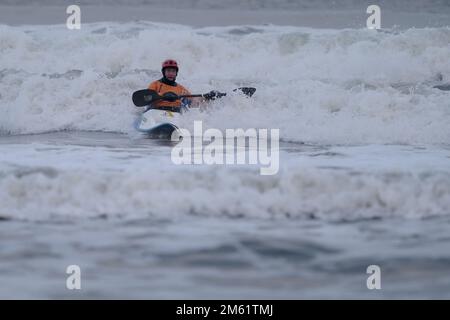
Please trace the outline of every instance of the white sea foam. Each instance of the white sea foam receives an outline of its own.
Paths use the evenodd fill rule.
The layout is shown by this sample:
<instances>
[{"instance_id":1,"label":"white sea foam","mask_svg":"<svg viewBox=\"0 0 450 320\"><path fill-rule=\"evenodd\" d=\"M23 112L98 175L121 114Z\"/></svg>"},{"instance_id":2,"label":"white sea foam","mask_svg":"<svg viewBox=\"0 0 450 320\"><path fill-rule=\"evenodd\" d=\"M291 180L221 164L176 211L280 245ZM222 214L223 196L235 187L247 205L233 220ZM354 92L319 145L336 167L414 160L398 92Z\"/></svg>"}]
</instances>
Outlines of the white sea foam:
<instances>
[{"instance_id":1,"label":"white sea foam","mask_svg":"<svg viewBox=\"0 0 450 320\"><path fill-rule=\"evenodd\" d=\"M260 176L257 166L177 166L171 163L168 148L162 149L154 145L125 148L116 143L114 148L73 145L64 146L49 144L21 144L4 146L0 174L0 216L18 219L44 220L51 217L86 218L104 216L109 217L140 218L150 216L172 219L190 215L237 217L265 219L307 219L314 218L339 221L390 217L421 218L450 214L450 169L448 163L448 151L429 148L417 149L410 147L389 146L337 147L320 151L304 151L296 146L296 153L282 151L280 172L273 176Z\"/></svg>"},{"instance_id":2,"label":"white sea foam","mask_svg":"<svg viewBox=\"0 0 450 320\"><path fill-rule=\"evenodd\" d=\"M444 144L450 142L450 93L431 88L434 83L450 81L450 28L411 29L400 32L379 32L367 30L321 30L293 27L256 26L215 27L197 29L185 26L139 22L127 23L102 23L84 24L82 30L69 32L64 26L0 27L0 101L1 105L0 132L10 134L35 133L68 129L108 131L131 133L136 111L131 102L130 96L133 91L146 87L149 82L160 77L160 61L169 56L179 60L181 65L179 81L195 92L204 92L214 89L228 91L236 86L249 85L257 87L257 92L251 100L235 96L225 98L212 105L212 111L200 115L206 126L222 128L279 128L282 140L345 144L368 143L409 143ZM187 115L184 124L187 128L192 124L193 116Z\"/></svg>"},{"instance_id":3,"label":"white sea foam","mask_svg":"<svg viewBox=\"0 0 450 320\"><path fill-rule=\"evenodd\" d=\"M61 217L96 217L100 216L136 218L151 216L174 218L190 214L209 216L224 216L268 219L275 218L318 218L328 220L350 220L366 218L408 217L417 218L450 214L450 173L420 173L388 172L381 174L368 174L309 169L300 166L286 169L280 175L262 178L255 172L244 170L196 170L192 168L181 170L142 169L131 172L98 172L87 170L61 172L47 168L37 168L27 172L11 172L0 177L1 216L23 219L46 219L52 216Z\"/></svg>"}]
</instances>

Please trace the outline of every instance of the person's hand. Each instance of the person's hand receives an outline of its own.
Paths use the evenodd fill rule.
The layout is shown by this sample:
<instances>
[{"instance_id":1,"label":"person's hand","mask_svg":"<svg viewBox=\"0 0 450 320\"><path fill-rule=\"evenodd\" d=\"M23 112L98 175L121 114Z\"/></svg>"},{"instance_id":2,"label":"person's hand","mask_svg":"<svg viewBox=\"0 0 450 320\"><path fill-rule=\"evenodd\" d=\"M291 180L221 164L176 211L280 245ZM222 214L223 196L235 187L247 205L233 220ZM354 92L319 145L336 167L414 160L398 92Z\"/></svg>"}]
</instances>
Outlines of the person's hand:
<instances>
[{"instance_id":1,"label":"person's hand","mask_svg":"<svg viewBox=\"0 0 450 320\"><path fill-rule=\"evenodd\" d=\"M204 94L203 97L206 101L215 100L218 96L219 98L219 92L215 90L213 90L208 93Z\"/></svg>"}]
</instances>

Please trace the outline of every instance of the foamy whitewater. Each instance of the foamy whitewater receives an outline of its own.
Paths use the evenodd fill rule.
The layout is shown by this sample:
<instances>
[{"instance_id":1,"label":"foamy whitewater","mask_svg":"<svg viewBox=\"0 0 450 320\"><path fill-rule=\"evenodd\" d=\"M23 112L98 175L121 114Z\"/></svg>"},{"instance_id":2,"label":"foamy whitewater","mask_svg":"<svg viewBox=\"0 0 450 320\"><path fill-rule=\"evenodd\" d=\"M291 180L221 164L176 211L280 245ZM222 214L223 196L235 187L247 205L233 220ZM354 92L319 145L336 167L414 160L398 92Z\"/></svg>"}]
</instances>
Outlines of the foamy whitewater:
<instances>
[{"instance_id":1,"label":"foamy whitewater","mask_svg":"<svg viewBox=\"0 0 450 320\"><path fill-rule=\"evenodd\" d=\"M316 30L307 28L266 26L213 27L196 29L184 26L137 22L124 24L98 23L84 25L80 31L70 32L63 26L1 27L1 100L4 110L0 124L0 131L6 134L22 134L66 130L84 130L132 133L131 123L136 115L130 100L130 92L147 86L150 81L160 76L160 63L169 53L182 64L178 82L184 83L194 92L205 92L212 89L227 90L243 84L258 87L258 93L250 102L239 99L225 99L215 105L216 110L200 119L210 126L220 128L238 127L281 128L283 140L335 144L401 143L410 144L447 144L450 137L448 92L433 89L433 84L450 81L450 28L411 29L404 31L336 30Z\"/></svg>"},{"instance_id":2,"label":"foamy whitewater","mask_svg":"<svg viewBox=\"0 0 450 320\"><path fill-rule=\"evenodd\" d=\"M84 23L80 31L68 31L64 25L0 25L0 241L0 298L306 298L450 297L448 234L450 226L450 92L432 87L450 82L450 26L419 28L369 30L361 28L323 29L296 26L244 25L201 27L145 21ZM216 90L227 92L242 85L258 88L251 100L235 93L213 103L205 112L185 114L180 125L191 130L194 120L203 120L203 128L280 128L280 172L273 176L260 176L258 166L175 166L169 158L174 143L148 139L133 129L133 122L142 110L133 106L130 95L160 77L160 62L170 56L181 64L178 80L196 94ZM86 272L85 289L74 293L65 289L65 266L78 263ZM380 291L366 289L366 267L374 263L389 271Z\"/></svg>"}]
</instances>

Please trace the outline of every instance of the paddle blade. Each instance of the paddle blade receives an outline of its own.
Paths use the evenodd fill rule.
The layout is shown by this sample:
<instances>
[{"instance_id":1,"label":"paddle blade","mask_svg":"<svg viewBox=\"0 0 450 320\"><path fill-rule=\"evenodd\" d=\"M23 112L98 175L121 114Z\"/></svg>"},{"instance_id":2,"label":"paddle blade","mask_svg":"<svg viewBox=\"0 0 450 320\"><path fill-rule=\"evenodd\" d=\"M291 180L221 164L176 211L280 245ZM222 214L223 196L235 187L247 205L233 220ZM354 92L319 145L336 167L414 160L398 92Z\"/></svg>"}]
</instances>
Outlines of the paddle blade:
<instances>
[{"instance_id":1,"label":"paddle blade","mask_svg":"<svg viewBox=\"0 0 450 320\"><path fill-rule=\"evenodd\" d=\"M156 100L160 99L160 97L155 91L147 89L143 89L145 90L140 90L133 93L132 98L133 102L135 106L140 107L149 105Z\"/></svg>"},{"instance_id":2,"label":"paddle blade","mask_svg":"<svg viewBox=\"0 0 450 320\"><path fill-rule=\"evenodd\" d=\"M257 88L249 87L241 87L233 90L234 92L239 91L246 95L246 96L250 97L255 93L256 89Z\"/></svg>"}]
</instances>

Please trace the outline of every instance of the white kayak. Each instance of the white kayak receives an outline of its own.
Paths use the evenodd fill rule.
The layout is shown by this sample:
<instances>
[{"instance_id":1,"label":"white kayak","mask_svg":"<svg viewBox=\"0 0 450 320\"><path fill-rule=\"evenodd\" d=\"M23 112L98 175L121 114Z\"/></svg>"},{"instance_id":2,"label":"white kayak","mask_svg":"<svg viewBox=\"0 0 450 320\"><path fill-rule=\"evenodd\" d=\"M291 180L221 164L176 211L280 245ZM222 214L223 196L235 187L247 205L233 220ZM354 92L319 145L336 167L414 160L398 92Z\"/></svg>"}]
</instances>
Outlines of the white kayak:
<instances>
[{"instance_id":1,"label":"white kayak","mask_svg":"<svg viewBox=\"0 0 450 320\"><path fill-rule=\"evenodd\" d=\"M179 133L178 123L181 116L182 115L178 112L169 111L167 110L150 109L140 115L138 119L136 119L134 126L137 131L147 134L149 137L160 138L171 138L174 132Z\"/></svg>"}]
</instances>

